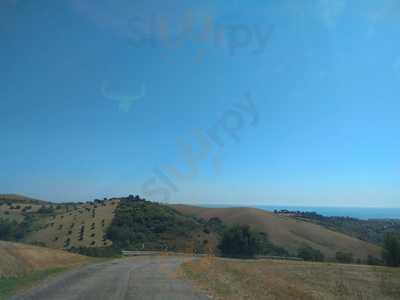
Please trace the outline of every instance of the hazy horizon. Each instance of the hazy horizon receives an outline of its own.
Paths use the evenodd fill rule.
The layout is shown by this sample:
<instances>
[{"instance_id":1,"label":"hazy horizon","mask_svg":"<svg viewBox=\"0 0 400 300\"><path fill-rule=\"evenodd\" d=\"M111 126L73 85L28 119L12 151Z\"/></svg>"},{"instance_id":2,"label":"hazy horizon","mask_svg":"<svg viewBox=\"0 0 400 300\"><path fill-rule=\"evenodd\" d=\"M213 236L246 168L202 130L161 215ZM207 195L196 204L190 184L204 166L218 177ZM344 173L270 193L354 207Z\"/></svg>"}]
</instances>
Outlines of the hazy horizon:
<instances>
[{"instance_id":1,"label":"hazy horizon","mask_svg":"<svg viewBox=\"0 0 400 300\"><path fill-rule=\"evenodd\" d=\"M398 38L400 5L394 1L290 1L191 1L65 0L10 0L0 2L0 35L3 45L0 49L0 118L0 136L3 143L0 149L0 193L16 193L51 201L87 201L99 198L137 194L150 200L172 203L235 205L270 205L344 207L400 207L400 142L397 137L400 127L400 42Z\"/></svg>"}]
</instances>

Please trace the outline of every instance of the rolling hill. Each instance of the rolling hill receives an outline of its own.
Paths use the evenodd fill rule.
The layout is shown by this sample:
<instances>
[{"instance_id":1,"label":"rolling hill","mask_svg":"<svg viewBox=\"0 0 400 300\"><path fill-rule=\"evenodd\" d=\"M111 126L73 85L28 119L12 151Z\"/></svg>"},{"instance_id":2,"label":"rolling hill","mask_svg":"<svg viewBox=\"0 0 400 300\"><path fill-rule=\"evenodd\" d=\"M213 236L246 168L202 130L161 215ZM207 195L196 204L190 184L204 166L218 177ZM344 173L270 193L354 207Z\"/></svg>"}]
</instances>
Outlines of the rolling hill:
<instances>
[{"instance_id":1,"label":"rolling hill","mask_svg":"<svg viewBox=\"0 0 400 300\"><path fill-rule=\"evenodd\" d=\"M380 258L381 252L381 248L375 245L357 239L341 233L333 231L319 225L286 216L279 216L269 212L253 208L207 208L183 205L170 205L175 209L185 214L198 216L207 219L214 217L219 217L225 224L247 224L256 230L267 233L272 243L286 249L292 253L296 253L297 249L304 246L310 246L321 251L327 258L334 258L337 251L341 251L352 252L356 258L364 260L370 255Z\"/></svg>"},{"instance_id":2,"label":"rolling hill","mask_svg":"<svg viewBox=\"0 0 400 300\"><path fill-rule=\"evenodd\" d=\"M107 237L106 230L115 222L115 213L121 205L121 200L134 200L134 198L116 198L99 200L83 203L54 203L32 199L21 196L9 196L0 197L0 220L6 220L12 222L12 226L17 228L18 236L24 237L17 241L36 244L53 248L70 250L82 248L106 248L113 245L113 241ZM192 224L197 224L198 229L206 223L198 223L198 218L207 220L213 217L219 217L226 225L237 224L246 224L252 226L256 231L267 233L270 240L274 245L285 248L294 256L297 252L298 248L308 246L319 250L328 258L334 258L337 251L352 252L355 258L365 261L369 255L376 257L381 257L381 247L330 229L320 225L290 216L280 215L252 208L206 208L183 205L170 205L169 207L181 214L187 216L196 216ZM145 223L150 222L156 224L163 222L175 222L179 223L182 219L176 215L172 220L165 217L171 213L163 209L166 205L152 206L150 211L144 206L133 207L130 213L133 221L128 221L133 230L138 230L140 236L150 237L139 230L155 230L155 236L159 235L156 231L163 227L157 226L146 228L141 226L133 216L143 209L139 214ZM215 249L216 240L210 234L205 235L199 229L196 234L188 234L185 239L199 240L213 244ZM173 229L168 235L168 239L172 240L176 239ZM142 239L141 246L145 241L149 239ZM175 226L165 228L180 228ZM151 214L158 210L156 215Z\"/></svg>"}]
</instances>

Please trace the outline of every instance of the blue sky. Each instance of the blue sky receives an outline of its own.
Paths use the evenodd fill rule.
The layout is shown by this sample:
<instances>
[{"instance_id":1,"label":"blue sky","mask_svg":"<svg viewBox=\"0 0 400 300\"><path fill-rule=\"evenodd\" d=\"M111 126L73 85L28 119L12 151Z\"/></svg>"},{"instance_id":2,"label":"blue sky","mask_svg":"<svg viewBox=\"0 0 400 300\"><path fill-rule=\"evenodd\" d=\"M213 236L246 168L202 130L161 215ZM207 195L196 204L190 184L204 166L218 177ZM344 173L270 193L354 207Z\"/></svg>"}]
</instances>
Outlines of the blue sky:
<instances>
[{"instance_id":1,"label":"blue sky","mask_svg":"<svg viewBox=\"0 0 400 300\"><path fill-rule=\"evenodd\" d=\"M246 205L256 204L400 207L400 142L399 138L400 84L400 6L395 0L377 1L314 0L302 1L248 1L64 0L60 1L30 0L1 0L0 5L0 121L0 193L19 193L54 201L78 201L131 194L138 194L157 201ZM213 136L212 132L217 134L222 147Z\"/></svg>"}]
</instances>

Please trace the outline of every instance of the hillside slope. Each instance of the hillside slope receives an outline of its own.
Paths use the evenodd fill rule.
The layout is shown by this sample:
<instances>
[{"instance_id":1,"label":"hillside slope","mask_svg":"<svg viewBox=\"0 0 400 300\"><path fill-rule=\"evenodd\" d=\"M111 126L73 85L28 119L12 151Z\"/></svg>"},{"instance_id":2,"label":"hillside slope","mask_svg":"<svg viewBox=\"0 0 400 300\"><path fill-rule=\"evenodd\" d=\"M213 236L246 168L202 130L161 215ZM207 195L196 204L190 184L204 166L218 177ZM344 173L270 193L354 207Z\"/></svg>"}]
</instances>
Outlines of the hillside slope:
<instances>
[{"instance_id":1,"label":"hillside slope","mask_svg":"<svg viewBox=\"0 0 400 300\"><path fill-rule=\"evenodd\" d=\"M320 250L329 258L334 258L336 251L345 251L352 252L356 258L364 260L370 255L380 258L381 252L381 248L377 246L325 228L321 226L289 217L279 216L269 212L252 208L207 208L183 205L170 205L182 213L192 215L196 215L206 219L213 217L217 217L227 224L247 224L251 226L256 230L264 232L268 234L271 242L286 249L290 252L295 253L299 247L302 247L307 245Z\"/></svg>"},{"instance_id":2,"label":"hillside slope","mask_svg":"<svg viewBox=\"0 0 400 300\"><path fill-rule=\"evenodd\" d=\"M0 241L0 278L5 277L9 277L25 275L35 271L43 270L51 268L71 266L77 264L85 262L88 258L82 256L59 250L33 246L24 244Z\"/></svg>"},{"instance_id":3,"label":"hillside slope","mask_svg":"<svg viewBox=\"0 0 400 300\"><path fill-rule=\"evenodd\" d=\"M104 201L83 203L83 204L70 205L66 204L62 206L65 209L59 213L53 214L42 221L43 225L41 229L31 234L27 239L28 242L39 242L48 247L62 249L67 249L83 247L104 247L111 246L112 242L105 238L105 230L111 223L114 216L114 212L119 203L119 199L112 199Z\"/></svg>"}]
</instances>

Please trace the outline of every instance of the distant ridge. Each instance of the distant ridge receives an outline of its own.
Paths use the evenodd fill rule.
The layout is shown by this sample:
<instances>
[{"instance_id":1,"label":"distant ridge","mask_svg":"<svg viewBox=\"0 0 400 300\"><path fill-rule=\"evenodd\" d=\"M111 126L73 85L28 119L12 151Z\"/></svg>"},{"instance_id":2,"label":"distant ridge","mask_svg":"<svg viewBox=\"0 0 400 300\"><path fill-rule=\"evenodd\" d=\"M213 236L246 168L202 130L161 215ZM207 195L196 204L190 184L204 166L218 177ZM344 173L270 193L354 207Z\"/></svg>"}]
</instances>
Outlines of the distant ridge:
<instances>
[{"instance_id":1,"label":"distant ridge","mask_svg":"<svg viewBox=\"0 0 400 300\"><path fill-rule=\"evenodd\" d=\"M25 203L44 204L50 204L50 202L42 200L36 199L22 195L16 194L0 194L0 201L12 201L16 203Z\"/></svg>"}]
</instances>

